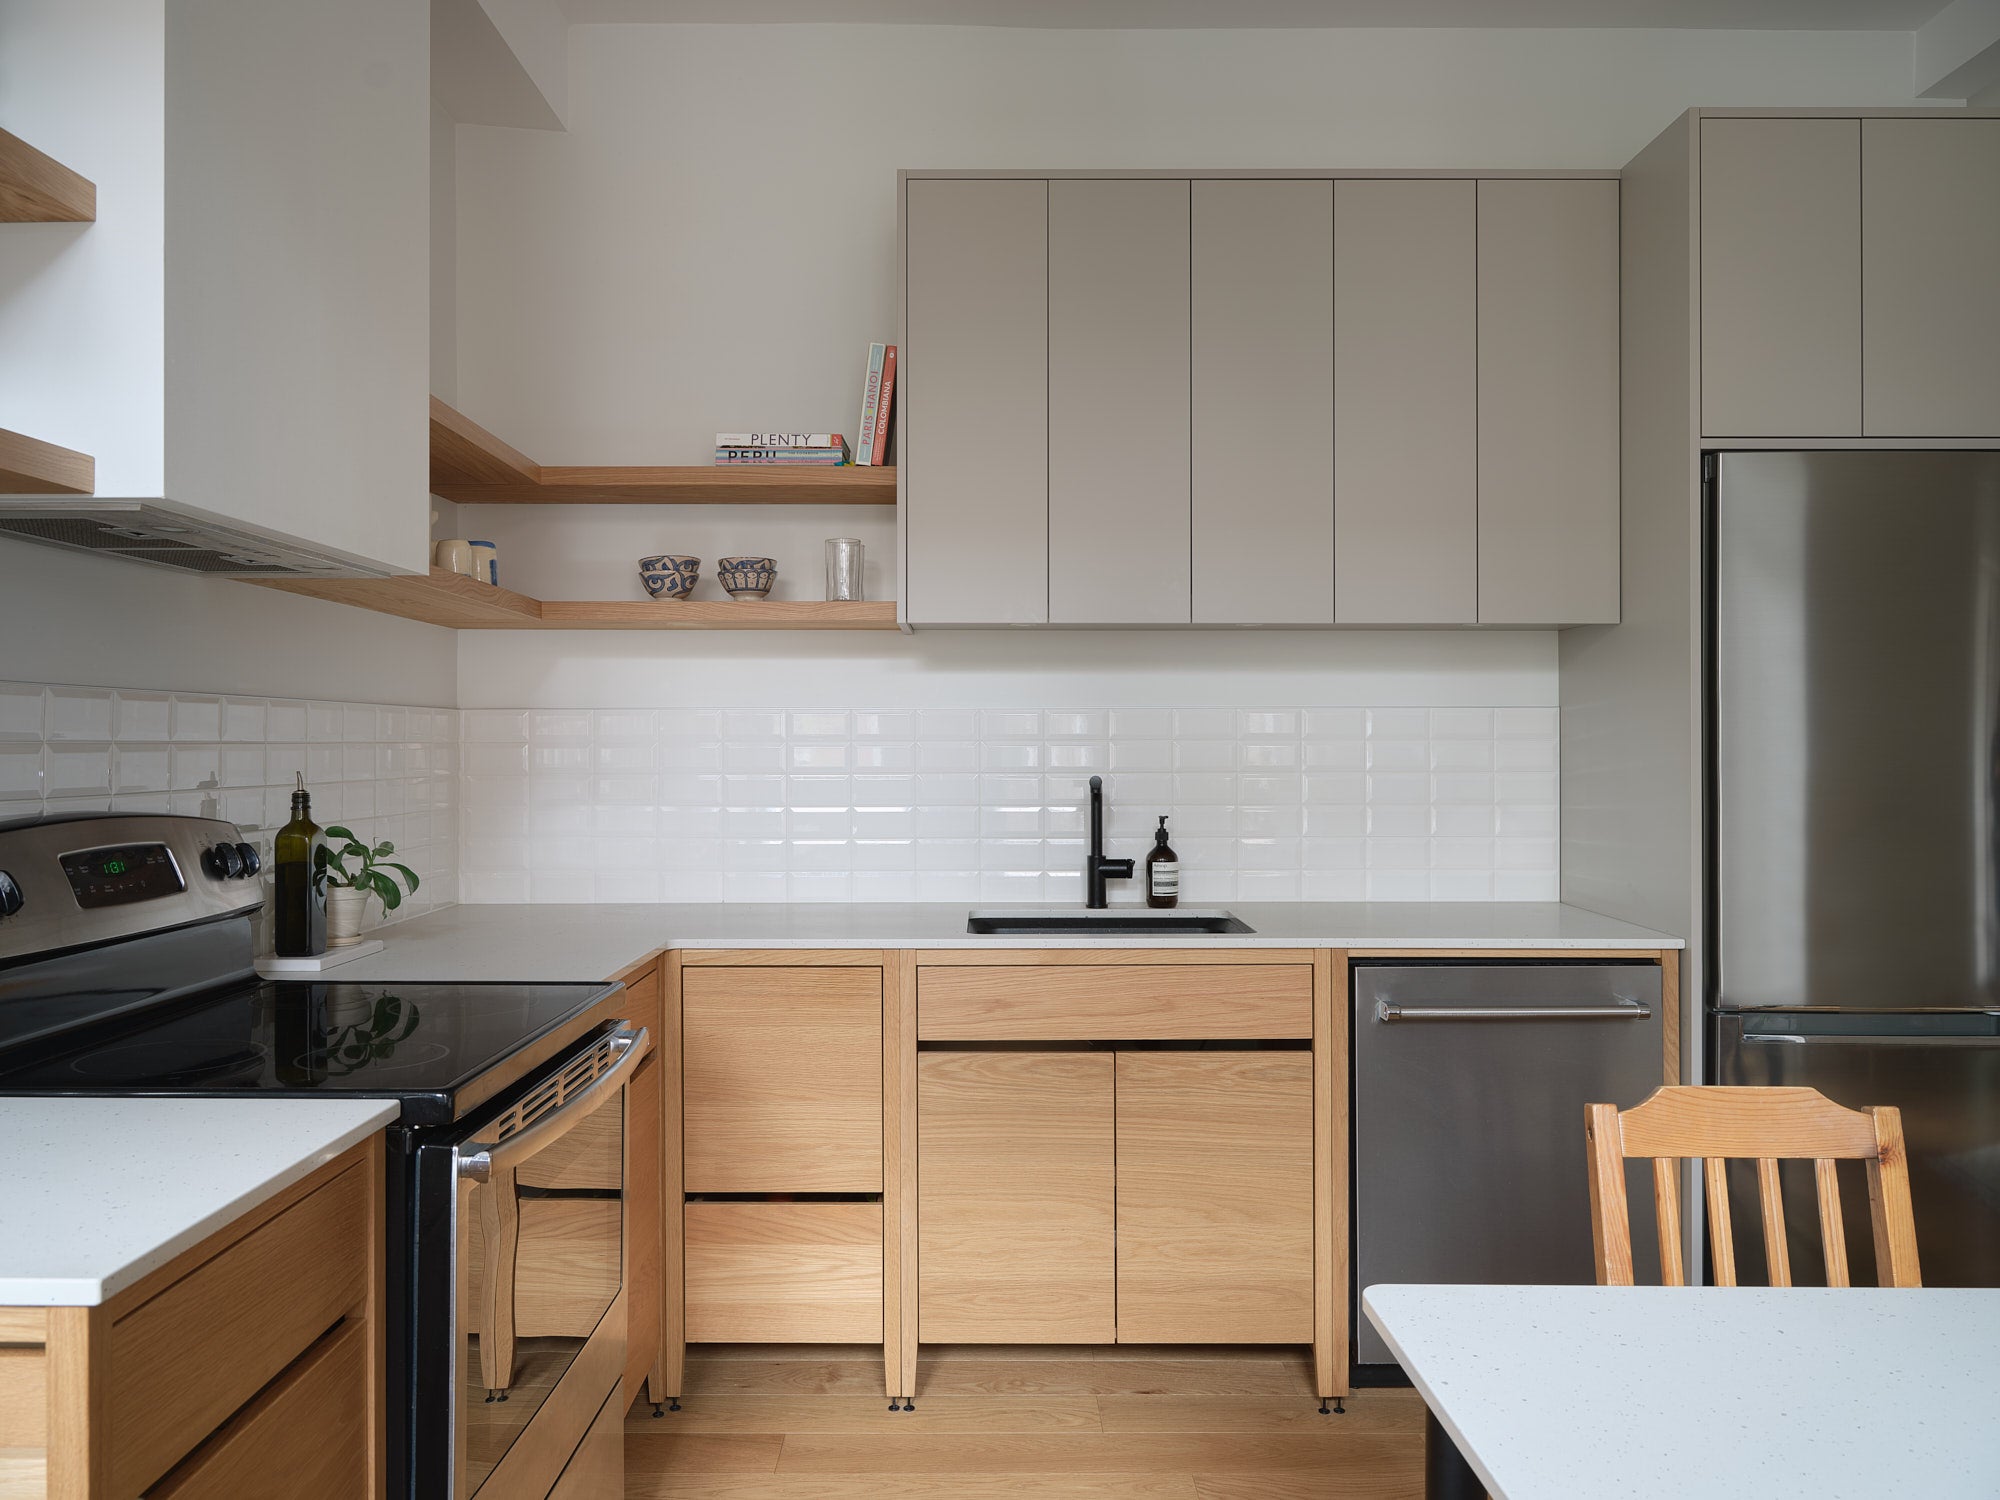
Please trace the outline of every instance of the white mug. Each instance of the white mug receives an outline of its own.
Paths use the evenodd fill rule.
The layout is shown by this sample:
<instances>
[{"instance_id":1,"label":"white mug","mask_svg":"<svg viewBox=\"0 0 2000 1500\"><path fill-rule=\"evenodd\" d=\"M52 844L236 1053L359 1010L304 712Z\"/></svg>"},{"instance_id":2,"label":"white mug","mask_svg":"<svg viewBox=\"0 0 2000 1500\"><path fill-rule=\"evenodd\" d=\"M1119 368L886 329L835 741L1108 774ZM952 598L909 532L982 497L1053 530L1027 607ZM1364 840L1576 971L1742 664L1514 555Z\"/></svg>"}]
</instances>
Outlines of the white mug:
<instances>
[{"instance_id":1,"label":"white mug","mask_svg":"<svg viewBox=\"0 0 2000 1500\"><path fill-rule=\"evenodd\" d=\"M471 541L464 539L446 539L434 543L433 562L438 567L467 577L480 578L484 570L482 558L476 557Z\"/></svg>"}]
</instances>

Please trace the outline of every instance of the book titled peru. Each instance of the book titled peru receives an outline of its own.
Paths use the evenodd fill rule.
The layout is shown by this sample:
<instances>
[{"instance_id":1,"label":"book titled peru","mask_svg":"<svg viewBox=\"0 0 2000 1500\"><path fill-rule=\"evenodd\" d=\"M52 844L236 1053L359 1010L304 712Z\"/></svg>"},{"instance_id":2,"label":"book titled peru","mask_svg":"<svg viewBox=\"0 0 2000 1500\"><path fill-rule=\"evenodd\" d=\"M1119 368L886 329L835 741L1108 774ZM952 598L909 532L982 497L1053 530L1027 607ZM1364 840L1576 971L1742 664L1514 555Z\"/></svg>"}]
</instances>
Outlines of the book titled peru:
<instances>
[{"instance_id":1,"label":"book titled peru","mask_svg":"<svg viewBox=\"0 0 2000 1500\"><path fill-rule=\"evenodd\" d=\"M839 465L849 462L850 451L843 435L834 433L716 433L715 464L778 464Z\"/></svg>"}]
</instances>

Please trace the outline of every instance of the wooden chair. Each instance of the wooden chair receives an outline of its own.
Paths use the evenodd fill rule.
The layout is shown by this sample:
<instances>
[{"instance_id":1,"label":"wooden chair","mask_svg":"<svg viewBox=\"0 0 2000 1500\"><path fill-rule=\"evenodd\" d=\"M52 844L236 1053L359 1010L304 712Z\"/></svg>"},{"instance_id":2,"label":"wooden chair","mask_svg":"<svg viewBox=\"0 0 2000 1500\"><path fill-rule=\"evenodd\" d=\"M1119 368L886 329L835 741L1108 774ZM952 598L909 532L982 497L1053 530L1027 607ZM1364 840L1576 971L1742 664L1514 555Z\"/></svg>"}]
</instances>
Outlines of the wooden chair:
<instances>
[{"instance_id":1,"label":"wooden chair","mask_svg":"<svg viewBox=\"0 0 2000 1500\"><path fill-rule=\"evenodd\" d=\"M1900 1116L1894 1106L1855 1110L1838 1105L1810 1087L1665 1087L1629 1110L1603 1103L1586 1105L1594 1252L1598 1285L1632 1286L1634 1275L1624 1161L1651 1157L1663 1284L1684 1286L1677 1169L1681 1158L1702 1158L1715 1284L1738 1285L1724 1164L1731 1159L1754 1159L1771 1286L1792 1285L1777 1161L1787 1159L1813 1159L1828 1287L1850 1286L1835 1161L1866 1160L1878 1276L1882 1286L1919 1287L1921 1282Z\"/></svg>"}]
</instances>

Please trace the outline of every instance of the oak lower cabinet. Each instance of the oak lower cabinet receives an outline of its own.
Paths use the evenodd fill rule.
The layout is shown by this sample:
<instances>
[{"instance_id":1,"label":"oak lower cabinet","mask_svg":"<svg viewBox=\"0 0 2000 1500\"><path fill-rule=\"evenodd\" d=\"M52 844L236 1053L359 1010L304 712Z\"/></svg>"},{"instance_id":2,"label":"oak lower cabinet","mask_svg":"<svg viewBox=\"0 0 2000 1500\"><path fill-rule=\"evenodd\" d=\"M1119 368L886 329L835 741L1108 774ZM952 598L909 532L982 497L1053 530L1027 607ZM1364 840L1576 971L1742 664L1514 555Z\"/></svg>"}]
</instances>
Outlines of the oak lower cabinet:
<instances>
[{"instance_id":1,"label":"oak lower cabinet","mask_svg":"<svg viewBox=\"0 0 2000 1500\"><path fill-rule=\"evenodd\" d=\"M919 1338L926 1343L1310 1343L1314 1338L1313 1060L1310 1051L924 1051L918 1057Z\"/></svg>"},{"instance_id":2,"label":"oak lower cabinet","mask_svg":"<svg viewBox=\"0 0 2000 1500\"><path fill-rule=\"evenodd\" d=\"M386 1485L383 1424L382 1139L378 1136L337 1158L98 1307L0 1308L0 1451L0 1494L68 1500L377 1500Z\"/></svg>"}]
</instances>

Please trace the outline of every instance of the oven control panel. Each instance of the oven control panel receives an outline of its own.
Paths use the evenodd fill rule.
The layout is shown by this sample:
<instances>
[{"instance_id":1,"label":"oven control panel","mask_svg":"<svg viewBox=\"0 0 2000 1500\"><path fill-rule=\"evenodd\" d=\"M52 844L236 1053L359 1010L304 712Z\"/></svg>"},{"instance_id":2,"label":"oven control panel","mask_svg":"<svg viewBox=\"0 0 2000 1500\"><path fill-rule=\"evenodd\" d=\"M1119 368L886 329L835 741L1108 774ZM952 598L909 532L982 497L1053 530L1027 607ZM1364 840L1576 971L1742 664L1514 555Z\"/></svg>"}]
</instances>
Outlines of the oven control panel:
<instances>
[{"instance_id":1,"label":"oven control panel","mask_svg":"<svg viewBox=\"0 0 2000 1500\"><path fill-rule=\"evenodd\" d=\"M60 863L79 906L88 909L150 900L183 892L187 885L169 848L164 842L103 847L61 854Z\"/></svg>"}]
</instances>

